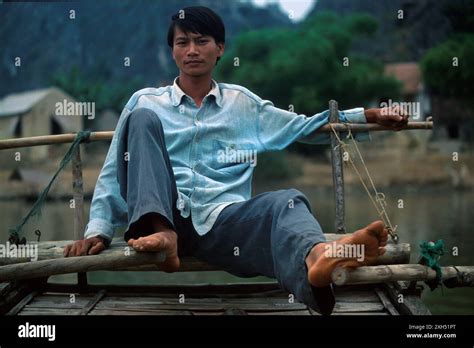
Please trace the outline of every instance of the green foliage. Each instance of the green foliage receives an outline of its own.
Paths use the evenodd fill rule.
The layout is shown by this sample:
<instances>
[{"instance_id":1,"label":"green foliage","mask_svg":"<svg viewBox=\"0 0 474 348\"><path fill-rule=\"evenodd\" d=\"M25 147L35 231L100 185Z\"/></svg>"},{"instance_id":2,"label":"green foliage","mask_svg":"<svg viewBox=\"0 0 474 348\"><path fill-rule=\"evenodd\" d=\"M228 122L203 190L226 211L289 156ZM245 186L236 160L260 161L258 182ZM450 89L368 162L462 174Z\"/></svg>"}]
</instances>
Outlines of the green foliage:
<instances>
[{"instance_id":1,"label":"green foliage","mask_svg":"<svg viewBox=\"0 0 474 348\"><path fill-rule=\"evenodd\" d=\"M474 1L470 0L457 0L459 1L447 2L443 7L443 11L444 15L448 18L453 29L457 33L474 33Z\"/></svg>"},{"instance_id":2,"label":"green foliage","mask_svg":"<svg viewBox=\"0 0 474 348\"><path fill-rule=\"evenodd\" d=\"M347 18L345 26L347 30L351 33L359 35L364 35L370 37L374 36L378 28L378 24L374 17L370 15L362 13L356 13Z\"/></svg>"},{"instance_id":3,"label":"green foliage","mask_svg":"<svg viewBox=\"0 0 474 348\"><path fill-rule=\"evenodd\" d=\"M402 86L392 77L383 76L383 64L366 56L356 56L349 51L356 35L371 36L377 31L377 21L369 15L357 14L342 18L331 12L322 12L308 18L296 29L269 29L257 30L241 33L237 38L232 49L225 53L217 68L216 76L220 81L243 85L263 98L271 100L278 107L286 109L293 105L295 112L310 116L327 109L329 100L336 99L339 103L340 109L362 106L374 101L387 98L397 99ZM290 146L290 150L315 157L322 152L324 148L297 143ZM279 166L270 162L268 170L263 169L264 164L258 166L265 172L260 175L272 175ZM343 66L344 57L349 57L349 66ZM235 65L235 58L239 58L239 65Z\"/></svg>"},{"instance_id":4,"label":"green foliage","mask_svg":"<svg viewBox=\"0 0 474 348\"><path fill-rule=\"evenodd\" d=\"M383 65L370 58L350 54L350 48L355 35L372 35L377 29L376 21L371 16L360 14L342 18L330 12L323 12L310 17L296 29L267 29L245 32L238 36L232 50L224 55L217 69L217 78L226 82L244 85L262 97L273 101L276 106L286 109L292 104L296 112L310 115L325 110L330 99L338 100L341 108L346 108L364 105L383 96L395 98L399 95L400 86L394 78L383 76ZM343 57L349 57L349 66L343 66ZM236 56L239 60L239 66L234 66Z\"/></svg>"},{"instance_id":5,"label":"green foliage","mask_svg":"<svg viewBox=\"0 0 474 348\"><path fill-rule=\"evenodd\" d=\"M472 86L474 86L474 66L471 59L474 55L474 34L470 33L460 34L456 35L439 45L429 50L423 58L421 63L424 79L428 87L431 91L445 96L456 97L460 99L469 100L472 98ZM454 58L457 57L458 66L453 66Z\"/></svg>"},{"instance_id":6,"label":"green foliage","mask_svg":"<svg viewBox=\"0 0 474 348\"><path fill-rule=\"evenodd\" d=\"M428 88L434 93L449 97L454 97L472 104L472 87L474 84L474 67L472 63L472 58L474 54L474 1L468 0L466 1L447 3L444 7L443 11L445 15L450 21L454 34L441 44L428 50L422 59L421 64L424 79Z\"/></svg>"},{"instance_id":7,"label":"green foliage","mask_svg":"<svg viewBox=\"0 0 474 348\"><path fill-rule=\"evenodd\" d=\"M83 74L77 67L73 67L69 72L58 72L53 75L52 82L54 85L62 89L79 101L91 102L95 102L96 106L96 113L108 108L112 109L119 113L121 112L125 104L133 93L143 85L143 78L135 78L130 81L120 83L108 84L102 79L92 78Z\"/></svg>"}]
</instances>

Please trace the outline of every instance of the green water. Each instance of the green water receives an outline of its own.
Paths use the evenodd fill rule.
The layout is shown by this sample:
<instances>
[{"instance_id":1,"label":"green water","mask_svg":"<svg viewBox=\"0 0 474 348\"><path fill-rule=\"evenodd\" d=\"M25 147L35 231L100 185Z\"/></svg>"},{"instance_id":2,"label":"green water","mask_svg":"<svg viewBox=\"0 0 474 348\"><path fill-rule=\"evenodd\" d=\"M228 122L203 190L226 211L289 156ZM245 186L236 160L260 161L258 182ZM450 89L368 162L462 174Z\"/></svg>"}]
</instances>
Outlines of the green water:
<instances>
[{"instance_id":1,"label":"green water","mask_svg":"<svg viewBox=\"0 0 474 348\"><path fill-rule=\"evenodd\" d=\"M473 219L471 215L474 210L474 191L465 192L446 189L420 192L412 189L385 191L392 224L397 225L401 242L412 243L412 262L417 262L419 255L418 245L423 241L443 239L448 253L442 259L442 265L474 265L474 231L471 225ZM150 272L91 272L89 276L90 283L143 284L181 284L254 281L271 281L263 277L247 279L240 279L223 272L209 272L166 274ZM51 201L45 205L41 220L29 223L24 230L28 240L35 240L34 231L39 228L42 233L41 241L51 240L72 239L73 227L73 210L66 201ZM449 289L445 288L432 292L428 289L423 292L423 299L433 314L474 314L474 288ZM346 226L348 231L353 231L376 219L375 211L368 200L361 192L346 190ZM314 214L326 233L332 233L334 229L334 211L333 196L331 190L301 189L310 199ZM6 241L8 228L16 225L27 212L32 203L23 201L0 201L0 242ZM54 276L53 281L75 281L75 275ZM285 186L260 187L257 192L281 188ZM458 248L458 256L453 256L451 252L454 246ZM397 206L399 198L403 200L403 209ZM85 210L87 215L90 207L87 203Z\"/></svg>"}]
</instances>

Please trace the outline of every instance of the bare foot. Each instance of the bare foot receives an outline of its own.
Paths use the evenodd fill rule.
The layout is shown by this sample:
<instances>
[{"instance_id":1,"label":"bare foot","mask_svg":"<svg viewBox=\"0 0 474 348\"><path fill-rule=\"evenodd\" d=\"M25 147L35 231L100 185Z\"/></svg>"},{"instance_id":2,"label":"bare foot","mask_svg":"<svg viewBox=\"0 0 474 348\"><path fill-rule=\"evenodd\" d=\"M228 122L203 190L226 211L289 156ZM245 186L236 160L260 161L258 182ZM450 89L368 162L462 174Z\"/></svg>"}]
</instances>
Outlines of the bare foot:
<instances>
[{"instance_id":1,"label":"bare foot","mask_svg":"<svg viewBox=\"0 0 474 348\"><path fill-rule=\"evenodd\" d=\"M164 251L166 255L165 261L159 265L160 269L166 272L174 272L178 270L180 265L180 261L178 257L177 248L177 233L170 229L159 232L143 237L136 239L128 239L128 245L134 248L138 252L155 252Z\"/></svg>"},{"instance_id":2,"label":"bare foot","mask_svg":"<svg viewBox=\"0 0 474 348\"><path fill-rule=\"evenodd\" d=\"M311 251L306 259L306 263L308 270L308 279L311 284L316 287L324 287L330 285L332 271L337 267L351 267L353 268L361 266L373 265L377 257L384 254L388 238L388 232L382 221L378 220L373 222L364 228L357 231L349 236L341 238L334 242L318 243ZM347 255L348 250L355 251L362 251L362 255Z\"/></svg>"}]
</instances>

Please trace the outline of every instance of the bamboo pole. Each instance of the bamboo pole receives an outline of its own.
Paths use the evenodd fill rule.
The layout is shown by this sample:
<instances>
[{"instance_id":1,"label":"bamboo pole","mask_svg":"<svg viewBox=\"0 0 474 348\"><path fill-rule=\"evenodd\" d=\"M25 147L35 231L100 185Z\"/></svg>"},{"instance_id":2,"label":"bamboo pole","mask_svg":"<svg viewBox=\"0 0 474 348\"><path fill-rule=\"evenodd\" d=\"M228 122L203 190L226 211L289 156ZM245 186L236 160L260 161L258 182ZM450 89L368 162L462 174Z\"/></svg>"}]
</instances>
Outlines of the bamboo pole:
<instances>
[{"instance_id":1,"label":"bamboo pole","mask_svg":"<svg viewBox=\"0 0 474 348\"><path fill-rule=\"evenodd\" d=\"M66 134L39 136L0 140L0 150L25 147L69 143L73 142L76 136L75 132ZM371 123L370 124L338 123L333 125L336 130L340 132L346 132L350 128L352 133L372 131L388 131L389 129L380 125ZM92 132L88 141L85 142L102 141L109 141L113 138L114 131L106 131L102 132ZM407 126L401 130L410 130L433 129L433 121L425 121L423 122L409 122ZM332 131L329 125L324 125L314 133L328 133Z\"/></svg>"},{"instance_id":2,"label":"bamboo pole","mask_svg":"<svg viewBox=\"0 0 474 348\"><path fill-rule=\"evenodd\" d=\"M33 265L40 264L43 273L39 273L43 276L45 271L48 275L64 273L73 273L78 271L83 272L95 270L122 271L160 271L155 262L151 262L147 259L131 264L128 263L131 256L127 256L126 251L130 251L130 255L155 255L155 253L136 253L133 249L129 248L123 240L114 239L109 248L97 255L68 258L63 258L63 250L66 245L73 243L73 241L39 242L37 251L38 261L30 262L29 258L20 258L6 257L0 258L0 283L6 276L10 279L17 279L40 276L36 273L39 267ZM397 244L389 243L387 246L387 252L376 260L378 264L391 264L408 263L410 258L410 244L402 243ZM179 272L200 271L217 271L222 269L192 257L186 257L181 259L181 264ZM341 234L326 234L327 241L333 241L341 237ZM90 260L85 264L79 262L84 259ZM24 265L32 265L31 268L24 268ZM75 260L72 267L69 260ZM101 255L104 259L96 258ZM66 260L66 264L61 262ZM160 258L164 259L163 254Z\"/></svg>"},{"instance_id":3,"label":"bamboo pole","mask_svg":"<svg viewBox=\"0 0 474 348\"><path fill-rule=\"evenodd\" d=\"M84 211L83 204L84 200L83 187L83 175L82 171L81 150L81 144L78 144L72 159L73 189L74 215L74 232L73 236L75 240L83 239L84 235ZM87 273L77 273L79 287L85 287L87 284Z\"/></svg>"},{"instance_id":4,"label":"bamboo pole","mask_svg":"<svg viewBox=\"0 0 474 348\"><path fill-rule=\"evenodd\" d=\"M417 264L410 264L406 265L392 265L370 266L361 267L354 269L337 267L332 274L332 282L337 285L360 284L368 284L388 282L399 281L430 281L436 279L436 272L429 267ZM449 266L447 267L441 267L442 273L442 280L446 281L454 278L458 279L462 278L466 280L458 282L456 286L474 286L474 266ZM458 276L462 273L462 277Z\"/></svg>"},{"instance_id":5,"label":"bamboo pole","mask_svg":"<svg viewBox=\"0 0 474 348\"><path fill-rule=\"evenodd\" d=\"M83 188L83 181L82 164L80 150L80 144L79 144L72 159L73 187L74 216L74 234L73 236L75 240L83 239L84 233L84 214L83 203L84 199Z\"/></svg>"},{"instance_id":6,"label":"bamboo pole","mask_svg":"<svg viewBox=\"0 0 474 348\"><path fill-rule=\"evenodd\" d=\"M164 261L165 257L165 253L138 253L131 249L126 250L122 249L118 249L96 255L63 258L13 264L0 267L0 282L11 280L44 277L60 274L74 273L103 270L114 270L146 264L156 264Z\"/></svg>"}]
</instances>

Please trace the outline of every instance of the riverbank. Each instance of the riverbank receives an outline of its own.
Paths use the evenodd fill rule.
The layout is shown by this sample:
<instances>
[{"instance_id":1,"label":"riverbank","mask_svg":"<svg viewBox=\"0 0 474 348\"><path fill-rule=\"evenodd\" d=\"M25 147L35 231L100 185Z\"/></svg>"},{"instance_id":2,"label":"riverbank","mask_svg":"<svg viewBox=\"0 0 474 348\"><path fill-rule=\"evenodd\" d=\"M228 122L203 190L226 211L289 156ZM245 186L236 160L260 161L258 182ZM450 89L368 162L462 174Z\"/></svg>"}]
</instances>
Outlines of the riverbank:
<instances>
[{"instance_id":1,"label":"riverbank","mask_svg":"<svg viewBox=\"0 0 474 348\"><path fill-rule=\"evenodd\" d=\"M457 189L474 189L474 156L461 154L455 162L451 156L436 153L422 156L402 156L398 154L379 153L368 158L365 163L377 189L404 187L415 187L419 189L428 189L442 187ZM0 170L0 199L13 199L17 198L30 199L35 199L44 188L54 174L58 164L52 163L28 166L28 169L19 169ZM294 154L287 154L287 163L294 168L299 168L300 175L288 180L282 180L277 183L282 186L291 186L307 188L332 189L332 170L330 161L318 160ZM49 199L72 199L72 171L68 166L57 178L48 195ZM92 165L85 164L83 168L83 178L84 194L86 199L91 199L101 168L101 162L94 161ZM348 162L346 162L344 174L345 188L349 190L362 187L359 178ZM266 184L269 180L257 176L256 185ZM365 173L363 167L357 162L359 170L364 176Z\"/></svg>"}]
</instances>

